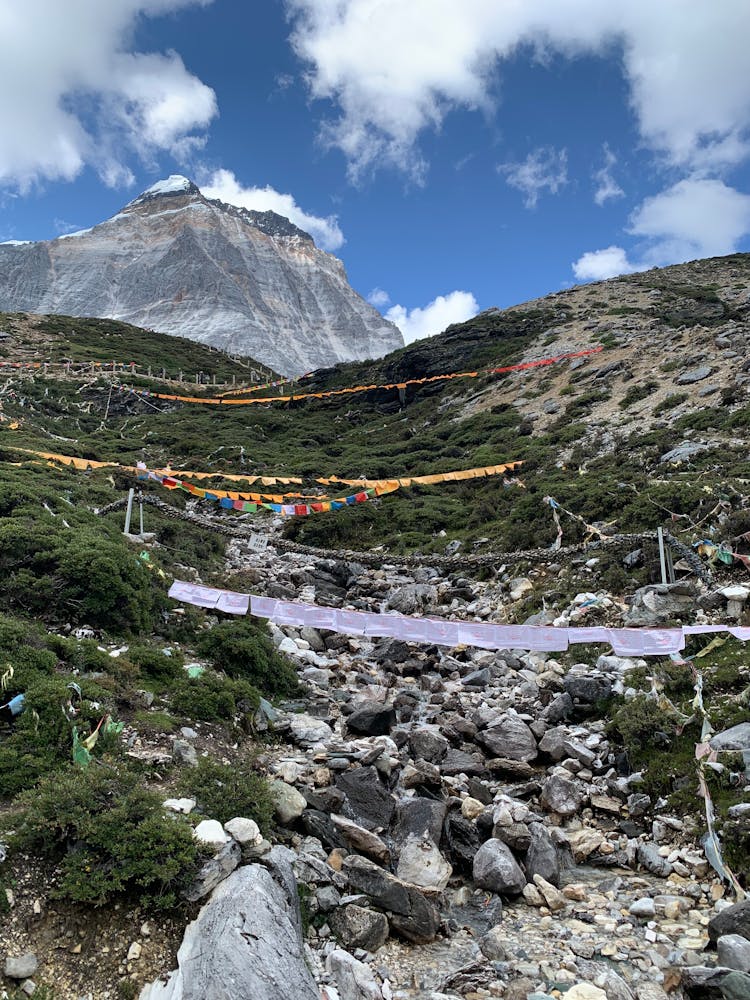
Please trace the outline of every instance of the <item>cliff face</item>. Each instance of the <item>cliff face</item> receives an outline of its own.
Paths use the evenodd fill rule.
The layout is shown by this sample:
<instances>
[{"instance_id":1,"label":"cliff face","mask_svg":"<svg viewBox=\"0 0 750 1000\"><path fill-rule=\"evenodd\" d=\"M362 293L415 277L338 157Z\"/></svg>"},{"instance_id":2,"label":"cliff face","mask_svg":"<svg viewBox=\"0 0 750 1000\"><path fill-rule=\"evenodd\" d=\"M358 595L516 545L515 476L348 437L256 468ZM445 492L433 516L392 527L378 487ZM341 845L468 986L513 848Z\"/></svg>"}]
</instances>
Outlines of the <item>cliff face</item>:
<instances>
[{"instance_id":1,"label":"cliff face","mask_svg":"<svg viewBox=\"0 0 750 1000\"><path fill-rule=\"evenodd\" d=\"M378 357L403 345L402 334L349 286L342 261L316 247L311 237L274 212L252 212L204 198L197 187L185 178L173 178L154 185L112 218L88 230L46 242L0 244L0 309L110 318L185 337L235 353L250 355L288 375L343 361Z\"/></svg>"}]
</instances>

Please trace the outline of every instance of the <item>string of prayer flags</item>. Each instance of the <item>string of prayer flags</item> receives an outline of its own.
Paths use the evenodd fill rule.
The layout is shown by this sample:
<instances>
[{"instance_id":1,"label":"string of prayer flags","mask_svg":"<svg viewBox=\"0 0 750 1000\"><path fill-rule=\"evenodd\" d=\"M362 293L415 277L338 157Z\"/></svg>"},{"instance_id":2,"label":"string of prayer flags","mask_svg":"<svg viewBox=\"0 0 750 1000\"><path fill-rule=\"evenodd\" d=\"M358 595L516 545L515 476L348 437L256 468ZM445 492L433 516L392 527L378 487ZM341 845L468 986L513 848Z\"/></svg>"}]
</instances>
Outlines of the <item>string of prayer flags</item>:
<instances>
[{"instance_id":1,"label":"string of prayer flags","mask_svg":"<svg viewBox=\"0 0 750 1000\"><path fill-rule=\"evenodd\" d=\"M461 372L405 380L393 383L361 385L326 391L295 394L288 396L268 396L252 398L233 398L227 395L212 397L182 396L174 394L156 393L148 390L119 385L120 390L142 396L176 401L184 403L226 406L237 405L265 404L273 402L288 402L292 399L297 400L314 398L318 399L376 390L404 390L409 385L421 385L464 378L477 378L485 375L504 374L516 371L524 371L598 353L603 350L602 344L588 349L501 367L494 367L482 370Z\"/></svg>"},{"instance_id":2,"label":"string of prayer flags","mask_svg":"<svg viewBox=\"0 0 750 1000\"><path fill-rule=\"evenodd\" d=\"M345 507L364 502L398 489L398 485L392 485L390 489L368 488L351 495L332 499L323 499L310 503L259 502L235 499L228 495L223 495L221 491L215 492L184 483L176 478L150 471L143 477L157 482L169 489L181 489L197 497L218 502L220 507L248 513L256 513L262 509L288 516L308 516L314 514L340 510Z\"/></svg>"},{"instance_id":3,"label":"string of prayer flags","mask_svg":"<svg viewBox=\"0 0 750 1000\"><path fill-rule=\"evenodd\" d=\"M572 643L608 643L617 655L639 657L674 655L684 648L686 635L711 631L730 634L743 641L750 641L750 628L723 626L687 626L679 628L619 628L599 627L583 628L523 625L504 625L488 622L454 621L429 617L419 618L390 613L382 614L325 607L255 595L240 595L233 592L191 584L176 580L168 592L171 598L205 608L227 610L231 613L248 613L237 609L244 606L240 598L248 598L250 615L270 620L279 625L308 626L371 638L390 637L405 641L449 646L464 645L487 649L518 649L564 653Z\"/></svg>"}]
</instances>

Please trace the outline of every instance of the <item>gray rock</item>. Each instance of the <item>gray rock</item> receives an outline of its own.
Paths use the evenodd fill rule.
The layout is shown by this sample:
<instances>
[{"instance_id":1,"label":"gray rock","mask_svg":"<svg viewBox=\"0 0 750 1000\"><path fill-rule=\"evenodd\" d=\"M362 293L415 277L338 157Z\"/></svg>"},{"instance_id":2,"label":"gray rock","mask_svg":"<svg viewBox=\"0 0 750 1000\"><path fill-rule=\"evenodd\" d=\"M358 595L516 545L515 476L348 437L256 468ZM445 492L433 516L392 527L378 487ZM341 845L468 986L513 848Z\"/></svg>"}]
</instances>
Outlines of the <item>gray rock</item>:
<instances>
[{"instance_id":1,"label":"gray rock","mask_svg":"<svg viewBox=\"0 0 750 1000\"><path fill-rule=\"evenodd\" d=\"M707 378L713 373L714 369L709 366L702 366L680 374L675 381L677 385L687 385L696 383Z\"/></svg>"},{"instance_id":2,"label":"gray rock","mask_svg":"<svg viewBox=\"0 0 750 1000\"><path fill-rule=\"evenodd\" d=\"M583 797L576 783L561 776L551 775L544 783L540 800L543 807L548 810L563 816L572 816L580 809Z\"/></svg>"},{"instance_id":3,"label":"gray rock","mask_svg":"<svg viewBox=\"0 0 750 1000\"><path fill-rule=\"evenodd\" d=\"M658 876L666 878L672 872L672 865L664 858L659 854L659 850L657 845L651 842L639 844L637 848L637 859L639 864L648 871Z\"/></svg>"},{"instance_id":4,"label":"gray rock","mask_svg":"<svg viewBox=\"0 0 750 1000\"><path fill-rule=\"evenodd\" d=\"M743 722L719 733L713 736L709 742L713 750L750 750L750 722Z\"/></svg>"},{"instance_id":5,"label":"gray rock","mask_svg":"<svg viewBox=\"0 0 750 1000\"><path fill-rule=\"evenodd\" d=\"M496 839L490 839L481 846L474 857L473 864L473 877L476 884L481 888L500 894L519 895L526 884L526 879L507 845Z\"/></svg>"},{"instance_id":6,"label":"gray rock","mask_svg":"<svg viewBox=\"0 0 750 1000\"><path fill-rule=\"evenodd\" d=\"M366 829L348 818L340 815L332 814L331 819L347 846L361 852L383 864L388 864L390 860L390 853L386 845L376 833Z\"/></svg>"},{"instance_id":7,"label":"gray rock","mask_svg":"<svg viewBox=\"0 0 750 1000\"><path fill-rule=\"evenodd\" d=\"M437 588L429 584L409 584L404 586L397 588L390 593L387 600L388 607L404 615L409 615L435 606L437 599Z\"/></svg>"},{"instance_id":8,"label":"gray rock","mask_svg":"<svg viewBox=\"0 0 750 1000\"><path fill-rule=\"evenodd\" d=\"M196 768L198 764L198 756L196 748L190 743L184 740L176 739L173 744L172 751L172 755L175 763Z\"/></svg>"},{"instance_id":9,"label":"gray rock","mask_svg":"<svg viewBox=\"0 0 750 1000\"><path fill-rule=\"evenodd\" d=\"M750 972L750 940L738 934L728 934L720 936L716 943L718 961L720 965L741 972Z\"/></svg>"},{"instance_id":10,"label":"gray rock","mask_svg":"<svg viewBox=\"0 0 750 1000\"><path fill-rule=\"evenodd\" d=\"M628 907L630 915L644 919L652 919L655 915L655 904L653 898L649 897L642 897L632 902Z\"/></svg>"},{"instance_id":11,"label":"gray rock","mask_svg":"<svg viewBox=\"0 0 750 1000\"><path fill-rule=\"evenodd\" d=\"M341 1000L382 1000L382 994L371 968L348 953L340 949L335 949L328 957L327 963L336 984Z\"/></svg>"},{"instance_id":12,"label":"gray rock","mask_svg":"<svg viewBox=\"0 0 750 1000\"><path fill-rule=\"evenodd\" d=\"M698 442L692 442L686 441L664 454L660 458L660 463L666 463L671 462L678 463L687 461L694 456L708 450L708 445Z\"/></svg>"},{"instance_id":13,"label":"gray rock","mask_svg":"<svg viewBox=\"0 0 750 1000\"><path fill-rule=\"evenodd\" d=\"M720 987L722 994L723 1000L750 1000L750 975L743 972L735 971L731 971L721 982Z\"/></svg>"},{"instance_id":14,"label":"gray rock","mask_svg":"<svg viewBox=\"0 0 750 1000\"><path fill-rule=\"evenodd\" d=\"M692 583L679 582L674 584L653 584L638 589L634 593L631 606L625 617L625 625L656 625L693 613L697 607L698 592Z\"/></svg>"},{"instance_id":15,"label":"gray rock","mask_svg":"<svg viewBox=\"0 0 750 1000\"><path fill-rule=\"evenodd\" d=\"M409 744L411 752L414 758L421 758L431 763L438 764L444 759L449 747L448 741L441 733L425 728L417 728L409 735Z\"/></svg>"},{"instance_id":16,"label":"gray rock","mask_svg":"<svg viewBox=\"0 0 750 1000\"><path fill-rule=\"evenodd\" d=\"M293 739L302 746L309 746L332 739L333 733L329 725L324 721L305 714L292 714L289 718L291 734Z\"/></svg>"},{"instance_id":17,"label":"gray rock","mask_svg":"<svg viewBox=\"0 0 750 1000\"><path fill-rule=\"evenodd\" d=\"M4 973L6 977L19 980L29 978L35 974L39 965L37 957L34 953L26 953L17 957L8 956L5 961L4 969Z\"/></svg>"},{"instance_id":18,"label":"gray rock","mask_svg":"<svg viewBox=\"0 0 750 1000\"><path fill-rule=\"evenodd\" d=\"M708 928L709 940L714 944L722 935L739 935L750 940L750 900L746 900L724 909L710 920Z\"/></svg>"},{"instance_id":19,"label":"gray rock","mask_svg":"<svg viewBox=\"0 0 750 1000\"><path fill-rule=\"evenodd\" d=\"M388 703L382 703L370 700L365 700L356 704L353 711L347 719L347 727L351 732L371 736L387 735L395 723L396 717L393 705Z\"/></svg>"},{"instance_id":20,"label":"gray rock","mask_svg":"<svg viewBox=\"0 0 750 1000\"><path fill-rule=\"evenodd\" d=\"M548 724L554 726L568 718L573 710L573 702L569 693L566 691L557 694L542 712L540 718Z\"/></svg>"},{"instance_id":21,"label":"gray rock","mask_svg":"<svg viewBox=\"0 0 750 1000\"><path fill-rule=\"evenodd\" d=\"M487 769L484 761L480 754L469 754L464 751L451 748L447 752L444 758L440 763L440 770L445 775L450 776L463 773L469 776L476 776L484 774Z\"/></svg>"},{"instance_id":22,"label":"gray rock","mask_svg":"<svg viewBox=\"0 0 750 1000\"><path fill-rule=\"evenodd\" d=\"M533 881L534 875L539 875L554 886L560 888L560 860L558 850L551 838L545 826L540 823L536 822L530 824L531 842L527 851L525 861L525 867L527 878Z\"/></svg>"},{"instance_id":23,"label":"gray rock","mask_svg":"<svg viewBox=\"0 0 750 1000\"><path fill-rule=\"evenodd\" d=\"M494 756L527 762L535 759L537 755L537 745L535 737L530 729L518 716L507 714L496 723L477 734L477 741L491 752Z\"/></svg>"},{"instance_id":24,"label":"gray rock","mask_svg":"<svg viewBox=\"0 0 750 1000\"><path fill-rule=\"evenodd\" d=\"M329 923L334 933L343 946L350 950L361 948L369 952L375 952L385 943L389 934L388 920L384 914L352 903L337 908L330 916Z\"/></svg>"},{"instance_id":25,"label":"gray rock","mask_svg":"<svg viewBox=\"0 0 750 1000\"><path fill-rule=\"evenodd\" d=\"M404 799L398 803L395 822L392 829L392 834L397 843L402 844L411 836L420 836L427 835L434 843L439 843L447 810L447 804L442 801L419 797Z\"/></svg>"},{"instance_id":26,"label":"gray rock","mask_svg":"<svg viewBox=\"0 0 750 1000\"><path fill-rule=\"evenodd\" d=\"M442 856L436 845L429 836L422 835L418 836L412 835L405 842L401 848L398 859L397 874L398 878L406 882L428 888L441 890L445 889L452 874L452 867Z\"/></svg>"},{"instance_id":27,"label":"gray rock","mask_svg":"<svg viewBox=\"0 0 750 1000\"><path fill-rule=\"evenodd\" d=\"M300 638L308 643L313 651L319 653L323 653L326 649L325 644L320 634L317 629L307 626L300 628Z\"/></svg>"},{"instance_id":28,"label":"gray rock","mask_svg":"<svg viewBox=\"0 0 750 1000\"><path fill-rule=\"evenodd\" d=\"M227 878L239 865L241 858L242 850L239 843L232 839L212 858L204 863L193 882L183 893L184 898L189 902L194 902L205 897L219 884Z\"/></svg>"},{"instance_id":29,"label":"gray rock","mask_svg":"<svg viewBox=\"0 0 750 1000\"><path fill-rule=\"evenodd\" d=\"M377 770L371 766L356 768L342 772L335 779L336 787L347 797L340 813L372 830L388 828L395 809L395 801L382 785Z\"/></svg>"},{"instance_id":30,"label":"gray rock","mask_svg":"<svg viewBox=\"0 0 750 1000\"><path fill-rule=\"evenodd\" d=\"M396 878L366 859L351 854L343 861L343 869L352 887L368 896L374 904L389 912L391 928L405 938L415 943L427 943L435 938L440 922L440 915L437 906L425 897L419 889Z\"/></svg>"},{"instance_id":31,"label":"gray rock","mask_svg":"<svg viewBox=\"0 0 750 1000\"><path fill-rule=\"evenodd\" d=\"M609 678L599 675L586 674L582 675L574 674L568 674L564 679L563 683L566 691L573 700L587 705L591 705L609 698L612 688L612 682Z\"/></svg>"},{"instance_id":32,"label":"gray rock","mask_svg":"<svg viewBox=\"0 0 750 1000\"><path fill-rule=\"evenodd\" d=\"M335 912L340 908L341 896L337 889L332 885L324 885L315 890L315 898L320 912L325 913Z\"/></svg>"},{"instance_id":33,"label":"gray rock","mask_svg":"<svg viewBox=\"0 0 750 1000\"><path fill-rule=\"evenodd\" d=\"M301 816L307 805L306 800L296 788L280 780L272 780L269 785L275 813L281 823L286 825L292 823Z\"/></svg>"},{"instance_id":34,"label":"gray rock","mask_svg":"<svg viewBox=\"0 0 750 1000\"><path fill-rule=\"evenodd\" d=\"M256 843L260 836L260 831L258 825L251 819L240 817L236 817L231 819L224 824L225 831L230 834L235 841L241 845L249 843Z\"/></svg>"},{"instance_id":35,"label":"gray rock","mask_svg":"<svg viewBox=\"0 0 750 1000\"><path fill-rule=\"evenodd\" d=\"M160 979L143 989L140 1000L221 1000L225 998L253 997L265 1000L319 1000L319 991L304 959L296 897L290 898L287 888L275 880L270 871L259 865L248 865L237 870L219 885L196 919L187 928L177 956L178 967L165 983ZM290 868L286 877L293 879Z\"/></svg>"}]
</instances>

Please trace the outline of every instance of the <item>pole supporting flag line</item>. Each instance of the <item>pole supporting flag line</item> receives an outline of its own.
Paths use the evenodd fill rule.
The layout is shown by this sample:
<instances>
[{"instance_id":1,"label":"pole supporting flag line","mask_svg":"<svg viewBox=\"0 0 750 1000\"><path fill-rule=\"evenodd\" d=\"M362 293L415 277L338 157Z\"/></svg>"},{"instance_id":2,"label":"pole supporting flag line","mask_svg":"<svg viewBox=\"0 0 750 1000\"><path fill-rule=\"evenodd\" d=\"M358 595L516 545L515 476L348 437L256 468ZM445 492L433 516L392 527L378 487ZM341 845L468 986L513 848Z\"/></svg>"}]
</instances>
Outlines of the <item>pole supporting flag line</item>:
<instances>
[{"instance_id":1,"label":"pole supporting flag line","mask_svg":"<svg viewBox=\"0 0 750 1000\"><path fill-rule=\"evenodd\" d=\"M493 650L514 648L534 651L565 652L572 643L608 643L617 655L632 657L667 656L683 649L688 635L707 632L727 633L743 641L750 641L750 627L710 626L685 626L677 628L635 628L526 626L504 625L485 622L455 621L437 618L414 618L400 615L351 611L240 593L175 580L167 595L175 600L208 609L263 618L280 625L307 626L371 638L390 637L406 641L449 646L463 645Z\"/></svg>"},{"instance_id":2,"label":"pole supporting flag line","mask_svg":"<svg viewBox=\"0 0 750 1000\"><path fill-rule=\"evenodd\" d=\"M322 392L312 392L280 396L272 396L248 398L231 398L226 396L208 397L183 396L171 394L158 393L121 385L120 389L140 396L171 400L184 403L226 406L248 405L275 402L285 402L315 398L325 398L382 389L404 389L409 385L420 385L465 378L476 378L484 375L501 374L527 370L581 357L597 354L603 350L603 346L599 346L575 352L570 352L547 358L500 367L496 367L475 371L452 373L416 379L408 379L401 382L383 384L361 385Z\"/></svg>"}]
</instances>

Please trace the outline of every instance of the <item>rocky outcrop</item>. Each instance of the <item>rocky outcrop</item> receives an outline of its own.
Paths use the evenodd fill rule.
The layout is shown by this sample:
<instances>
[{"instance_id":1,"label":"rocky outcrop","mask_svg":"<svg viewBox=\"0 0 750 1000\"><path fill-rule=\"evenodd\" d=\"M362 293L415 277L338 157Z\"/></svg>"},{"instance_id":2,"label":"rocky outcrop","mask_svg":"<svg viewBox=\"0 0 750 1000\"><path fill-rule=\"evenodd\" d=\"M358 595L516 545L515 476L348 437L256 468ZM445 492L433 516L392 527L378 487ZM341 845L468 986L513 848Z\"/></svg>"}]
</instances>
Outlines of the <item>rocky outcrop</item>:
<instances>
[{"instance_id":1,"label":"rocky outcrop","mask_svg":"<svg viewBox=\"0 0 750 1000\"><path fill-rule=\"evenodd\" d=\"M177 956L178 966L165 983L159 980L144 988L139 1000L236 1000L242 996L268 1000L319 1000L319 991L305 962L296 901L268 869L258 864L239 868L217 888L196 919L188 926ZM288 862L278 861L276 866L288 868Z\"/></svg>"},{"instance_id":2,"label":"rocky outcrop","mask_svg":"<svg viewBox=\"0 0 750 1000\"><path fill-rule=\"evenodd\" d=\"M403 345L401 333L350 287L341 260L317 248L310 236L279 215L239 209L202 196L198 188L185 178L175 177L152 187L107 221L86 230L47 242L0 244L0 309L116 319L216 346L233 353L253 356L288 376L338 362L378 357Z\"/></svg>"}]
</instances>

